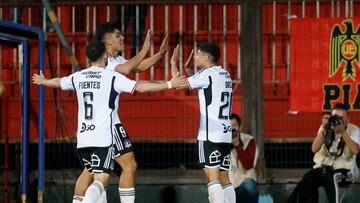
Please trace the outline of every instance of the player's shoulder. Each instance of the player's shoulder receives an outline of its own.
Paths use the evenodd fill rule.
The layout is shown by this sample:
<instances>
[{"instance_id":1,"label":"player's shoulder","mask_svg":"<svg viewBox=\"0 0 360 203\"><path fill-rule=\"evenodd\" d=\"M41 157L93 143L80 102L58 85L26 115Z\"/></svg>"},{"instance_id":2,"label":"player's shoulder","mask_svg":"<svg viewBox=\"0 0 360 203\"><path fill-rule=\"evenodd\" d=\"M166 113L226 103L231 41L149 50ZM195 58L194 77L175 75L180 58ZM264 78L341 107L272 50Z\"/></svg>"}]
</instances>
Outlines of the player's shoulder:
<instances>
[{"instance_id":1,"label":"player's shoulder","mask_svg":"<svg viewBox=\"0 0 360 203\"><path fill-rule=\"evenodd\" d=\"M123 64L127 62L127 61L124 57L120 55L115 57L114 56L110 56L109 54L108 59L108 63Z\"/></svg>"},{"instance_id":2,"label":"player's shoulder","mask_svg":"<svg viewBox=\"0 0 360 203\"><path fill-rule=\"evenodd\" d=\"M115 57L116 60L120 62L126 62L127 61L123 56L119 55L120 56Z\"/></svg>"}]
</instances>

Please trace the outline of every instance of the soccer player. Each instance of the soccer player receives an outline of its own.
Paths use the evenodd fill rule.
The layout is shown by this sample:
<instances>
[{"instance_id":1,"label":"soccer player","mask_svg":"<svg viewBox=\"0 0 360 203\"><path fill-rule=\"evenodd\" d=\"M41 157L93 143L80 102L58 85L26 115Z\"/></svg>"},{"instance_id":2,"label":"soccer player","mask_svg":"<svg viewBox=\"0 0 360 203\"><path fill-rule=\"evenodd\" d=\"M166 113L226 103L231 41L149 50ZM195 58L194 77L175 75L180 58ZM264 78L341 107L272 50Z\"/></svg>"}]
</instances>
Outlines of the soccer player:
<instances>
[{"instance_id":1,"label":"soccer player","mask_svg":"<svg viewBox=\"0 0 360 203\"><path fill-rule=\"evenodd\" d=\"M198 90L198 94L200 107L200 125L197 138L198 142L198 155L200 165L205 173L208 183L208 191L210 203L235 203L236 199L234 189L229 180L228 172L230 165L230 154L232 135L230 119L232 99L232 82L230 74L216 63L220 56L220 49L216 44L209 42L205 42L199 44L195 53L194 60L194 65L199 69L195 74L191 68L194 50L191 53L189 58L185 64L185 69L189 77L187 79L187 85L183 85L178 89L186 88ZM174 51L171 61L171 68L173 76L178 74L177 64L178 60L178 45Z\"/></svg>"},{"instance_id":2,"label":"soccer player","mask_svg":"<svg viewBox=\"0 0 360 203\"><path fill-rule=\"evenodd\" d=\"M106 70L105 68L107 61L107 55L105 47L103 43L98 41L93 41L88 44L86 48L86 55L91 62L92 66L79 72L74 73L69 76L61 78L46 79L42 73L33 75L33 83L55 88L59 87L63 90L71 90L76 92L78 103L77 151L87 171L93 175L94 180L88 188L82 201L84 203L96 203L108 184L110 173L113 168L113 150L112 146L113 140L113 113L116 108L118 95L123 92L132 93L135 91L142 92L148 92L159 91L174 87L178 87L183 83L185 83L183 79L177 75L167 82L161 83L139 82L131 80L120 74L113 71Z\"/></svg>"},{"instance_id":3,"label":"soccer player","mask_svg":"<svg viewBox=\"0 0 360 203\"><path fill-rule=\"evenodd\" d=\"M118 24L111 22L107 22L97 28L94 40L101 41L104 43L108 56L108 64L106 69L118 72L124 75L126 75L131 72L141 72L146 70L158 62L165 54L168 48L168 36L166 35L160 47L159 52L148 58L145 57L149 50L150 46L150 32L148 31L144 41L144 45L137 55L129 60L127 60L118 54L124 50L124 39L118 27ZM119 180L119 185L118 189L121 202L124 203L135 203L135 176L137 165L133 151L132 145L129 137L120 121L118 114L118 99L117 97L115 109L113 113L114 129L114 139L115 159L122 169ZM91 181L92 177L85 169L78 179L76 185L73 199L74 199L73 203L81 202L82 197ZM101 202L106 202L106 192L104 192L102 199L105 199Z\"/></svg>"}]
</instances>

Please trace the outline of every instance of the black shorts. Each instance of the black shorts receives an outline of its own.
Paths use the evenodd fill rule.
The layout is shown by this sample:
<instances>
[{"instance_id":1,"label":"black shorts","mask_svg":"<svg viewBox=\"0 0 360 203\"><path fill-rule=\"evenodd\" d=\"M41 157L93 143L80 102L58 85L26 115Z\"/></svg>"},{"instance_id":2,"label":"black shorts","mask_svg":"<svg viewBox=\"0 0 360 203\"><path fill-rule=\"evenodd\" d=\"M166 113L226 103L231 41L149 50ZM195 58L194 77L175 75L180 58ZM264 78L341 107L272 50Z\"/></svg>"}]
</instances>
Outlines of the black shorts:
<instances>
[{"instance_id":1,"label":"black shorts","mask_svg":"<svg viewBox=\"0 0 360 203\"><path fill-rule=\"evenodd\" d=\"M129 152L132 152L133 150L131 141L126 131L123 127L121 123L117 123L119 124L115 124L114 135L115 141L113 145L114 149L114 156L117 157L121 155L123 155Z\"/></svg>"},{"instance_id":2,"label":"black shorts","mask_svg":"<svg viewBox=\"0 0 360 203\"><path fill-rule=\"evenodd\" d=\"M201 168L219 168L222 170L229 170L230 166L230 154L231 144L229 143L215 143L208 141L206 141L198 140L198 148L199 164Z\"/></svg>"},{"instance_id":3,"label":"black shorts","mask_svg":"<svg viewBox=\"0 0 360 203\"><path fill-rule=\"evenodd\" d=\"M114 149L110 146L111 147L94 147L78 148L77 151L79 156L82 163L87 169L90 173L106 173L110 174L114 167L113 150Z\"/></svg>"}]
</instances>

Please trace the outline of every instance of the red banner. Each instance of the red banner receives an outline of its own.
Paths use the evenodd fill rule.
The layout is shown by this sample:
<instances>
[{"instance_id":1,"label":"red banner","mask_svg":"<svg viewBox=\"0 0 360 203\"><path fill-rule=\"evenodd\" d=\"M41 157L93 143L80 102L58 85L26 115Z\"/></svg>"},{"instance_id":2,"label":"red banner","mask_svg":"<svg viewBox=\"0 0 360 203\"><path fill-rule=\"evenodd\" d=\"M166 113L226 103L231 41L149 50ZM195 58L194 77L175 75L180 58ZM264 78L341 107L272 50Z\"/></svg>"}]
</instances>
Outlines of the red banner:
<instances>
[{"instance_id":1,"label":"red banner","mask_svg":"<svg viewBox=\"0 0 360 203\"><path fill-rule=\"evenodd\" d=\"M336 103L343 103L348 105L351 110L360 110L360 98L359 94L360 84L360 18L303 18L301 19L291 19L291 26L290 40L291 54L290 105L290 110L304 112L313 112L328 111Z\"/></svg>"}]
</instances>

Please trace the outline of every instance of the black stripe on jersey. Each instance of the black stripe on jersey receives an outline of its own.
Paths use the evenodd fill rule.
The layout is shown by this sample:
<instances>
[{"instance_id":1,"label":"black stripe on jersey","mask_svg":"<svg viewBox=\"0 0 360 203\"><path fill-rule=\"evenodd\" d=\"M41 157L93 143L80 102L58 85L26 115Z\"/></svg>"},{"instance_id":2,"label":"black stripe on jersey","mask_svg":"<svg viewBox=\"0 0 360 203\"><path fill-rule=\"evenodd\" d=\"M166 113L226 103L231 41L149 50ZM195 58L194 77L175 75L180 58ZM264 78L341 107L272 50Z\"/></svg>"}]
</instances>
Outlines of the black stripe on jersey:
<instances>
[{"instance_id":1,"label":"black stripe on jersey","mask_svg":"<svg viewBox=\"0 0 360 203\"><path fill-rule=\"evenodd\" d=\"M208 140L208 107L212 102L212 80L211 76L207 77L209 78L209 86L206 88L204 88L204 92L206 108L206 140Z\"/></svg>"},{"instance_id":2,"label":"black stripe on jersey","mask_svg":"<svg viewBox=\"0 0 360 203\"><path fill-rule=\"evenodd\" d=\"M72 77L71 80L75 93L76 93L76 89L74 83L74 77Z\"/></svg>"},{"instance_id":3,"label":"black stripe on jersey","mask_svg":"<svg viewBox=\"0 0 360 203\"><path fill-rule=\"evenodd\" d=\"M115 76L113 76L111 84L111 87L109 99L109 108L113 110L115 109L115 101L118 94L115 90L114 87L115 80Z\"/></svg>"}]
</instances>

